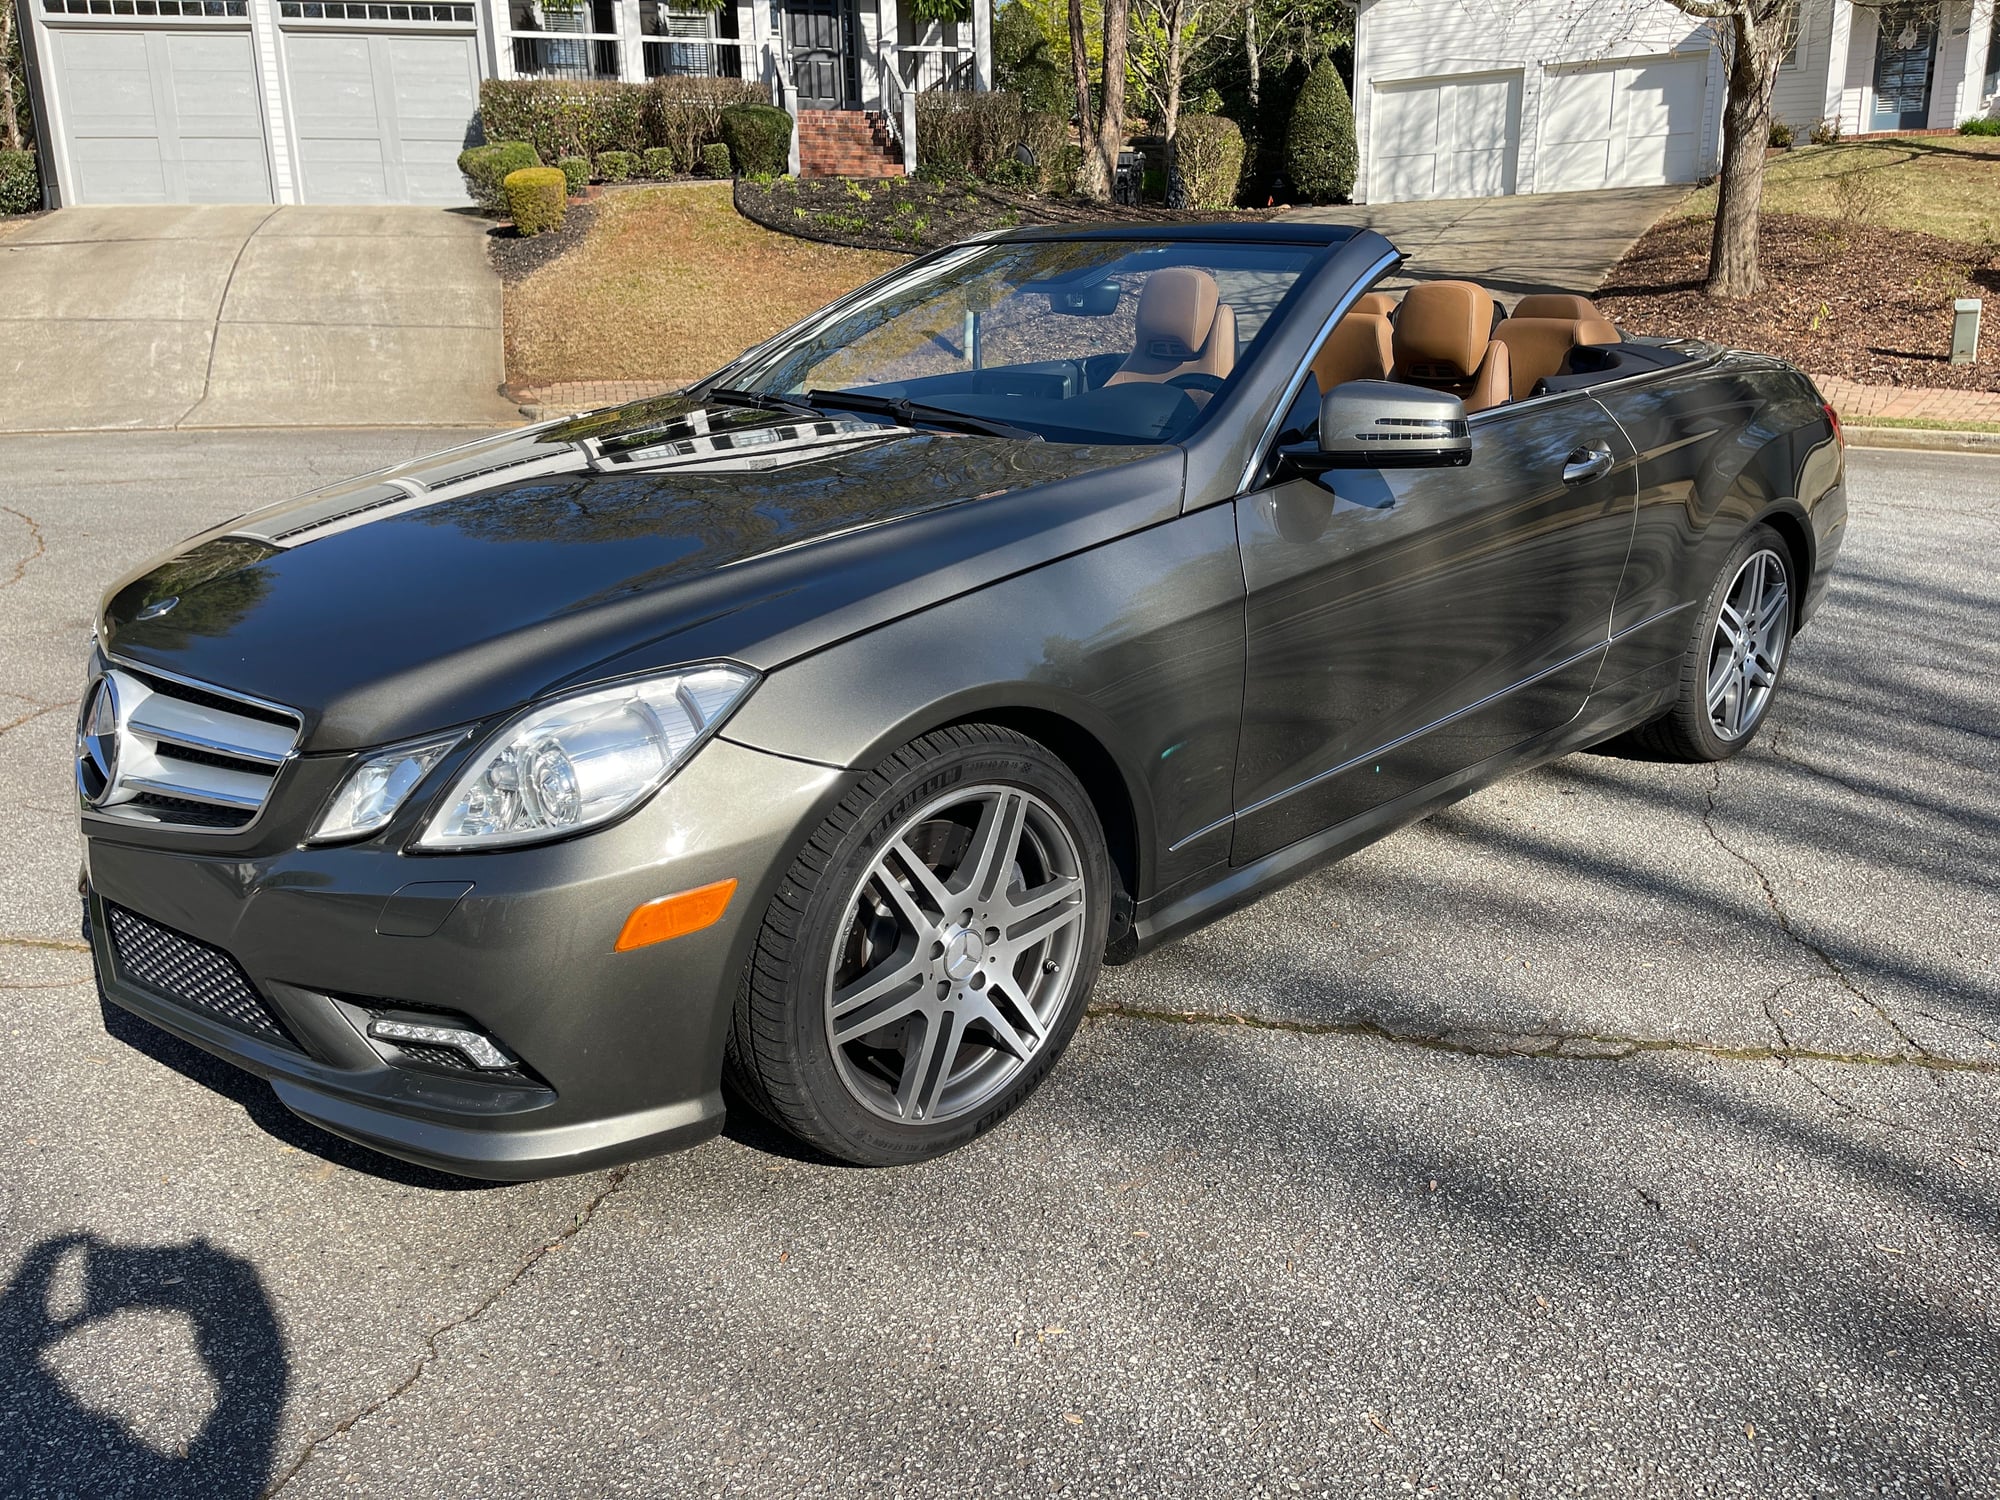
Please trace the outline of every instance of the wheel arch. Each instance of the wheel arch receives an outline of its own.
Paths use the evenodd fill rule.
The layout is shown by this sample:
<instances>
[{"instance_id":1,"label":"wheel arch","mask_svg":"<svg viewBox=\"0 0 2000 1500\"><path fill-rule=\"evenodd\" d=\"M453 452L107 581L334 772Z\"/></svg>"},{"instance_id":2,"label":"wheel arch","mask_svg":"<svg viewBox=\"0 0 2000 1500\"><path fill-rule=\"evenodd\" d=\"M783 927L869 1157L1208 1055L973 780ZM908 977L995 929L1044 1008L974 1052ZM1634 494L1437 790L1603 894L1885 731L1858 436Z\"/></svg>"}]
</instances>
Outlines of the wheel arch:
<instances>
[{"instance_id":1,"label":"wheel arch","mask_svg":"<svg viewBox=\"0 0 2000 1500\"><path fill-rule=\"evenodd\" d=\"M1776 532L1786 545L1793 566L1794 582L1792 593L1793 626L1795 630L1803 623L1802 613L1814 574L1815 546L1811 523L1803 507L1795 500L1782 500L1765 507L1750 524L1764 524Z\"/></svg>"}]
</instances>

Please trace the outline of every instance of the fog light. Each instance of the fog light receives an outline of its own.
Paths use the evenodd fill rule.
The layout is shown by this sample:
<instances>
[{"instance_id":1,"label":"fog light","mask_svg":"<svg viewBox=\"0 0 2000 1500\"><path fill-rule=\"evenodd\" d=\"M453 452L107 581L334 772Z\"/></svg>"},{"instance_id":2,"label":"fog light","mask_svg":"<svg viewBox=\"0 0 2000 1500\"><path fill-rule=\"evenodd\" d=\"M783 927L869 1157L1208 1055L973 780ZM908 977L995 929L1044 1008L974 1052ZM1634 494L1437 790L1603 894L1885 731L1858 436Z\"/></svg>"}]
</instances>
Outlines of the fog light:
<instances>
[{"instance_id":1,"label":"fog light","mask_svg":"<svg viewBox=\"0 0 2000 1500\"><path fill-rule=\"evenodd\" d=\"M737 886L736 879L729 879L646 903L634 909L627 919L615 945L615 951L622 952L664 941L704 929L721 918Z\"/></svg>"},{"instance_id":2,"label":"fog light","mask_svg":"<svg viewBox=\"0 0 2000 1500\"><path fill-rule=\"evenodd\" d=\"M371 1037L394 1042L405 1042L436 1046L456 1051L481 1069L502 1070L516 1067L518 1062L485 1035L468 1029L415 1023L377 1018L370 1021L368 1032Z\"/></svg>"}]
</instances>

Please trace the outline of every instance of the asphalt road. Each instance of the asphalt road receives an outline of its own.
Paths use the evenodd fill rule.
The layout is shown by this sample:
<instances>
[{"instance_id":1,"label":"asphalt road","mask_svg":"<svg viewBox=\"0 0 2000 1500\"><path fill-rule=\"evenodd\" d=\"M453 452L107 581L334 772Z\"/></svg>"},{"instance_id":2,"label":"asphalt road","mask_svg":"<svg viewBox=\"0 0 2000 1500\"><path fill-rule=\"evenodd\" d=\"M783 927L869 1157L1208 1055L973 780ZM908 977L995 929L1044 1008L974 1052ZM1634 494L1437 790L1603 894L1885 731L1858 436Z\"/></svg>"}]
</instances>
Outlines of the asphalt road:
<instances>
[{"instance_id":1,"label":"asphalt road","mask_svg":"<svg viewBox=\"0 0 2000 1500\"><path fill-rule=\"evenodd\" d=\"M864 1173L802 1161L748 1121L705 1148L616 1172L506 1189L456 1184L378 1160L292 1121L263 1088L132 1022L108 1038L76 938L68 759L79 664L99 588L160 546L263 499L436 444L421 434L327 432L0 438L0 1493L85 1496L1016 1495L1992 1495L2000 1492L2000 896L2000 461L1856 453L1853 534L1832 602L1802 639L1767 734L1720 772L1582 755L1488 792L1104 981L1095 1017L1040 1094L995 1136L924 1168Z\"/></svg>"}]
</instances>

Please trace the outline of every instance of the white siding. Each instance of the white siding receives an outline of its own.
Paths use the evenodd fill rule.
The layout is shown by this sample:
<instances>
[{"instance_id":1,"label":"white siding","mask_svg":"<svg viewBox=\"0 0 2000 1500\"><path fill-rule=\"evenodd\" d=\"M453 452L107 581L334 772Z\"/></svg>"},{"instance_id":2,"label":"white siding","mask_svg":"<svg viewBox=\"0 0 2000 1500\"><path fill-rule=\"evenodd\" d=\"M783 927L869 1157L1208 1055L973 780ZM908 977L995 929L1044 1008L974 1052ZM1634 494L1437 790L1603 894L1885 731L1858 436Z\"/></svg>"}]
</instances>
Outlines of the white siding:
<instances>
[{"instance_id":1,"label":"white siding","mask_svg":"<svg viewBox=\"0 0 2000 1500\"><path fill-rule=\"evenodd\" d=\"M1801 144L1811 129L1826 113L1826 84L1830 61L1835 49L1836 7L1832 0L1805 0L1800 23L1800 39L1793 63L1781 69L1773 97L1774 118L1791 126ZM1846 6L1841 6L1840 24L1845 24Z\"/></svg>"},{"instance_id":2,"label":"white siding","mask_svg":"<svg viewBox=\"0 0 2000 1500\"><path fill-rule=\"evenodd\" d=\"M1362 0L1359 8L1355 100L1362 173L1355 196L1368 201L1374 111L1381 85L1466 74L1521 72L1520 143L1515 175L1519 192L1539 192L1537 148L1547 69L1571 64L1705 55L1711 59L1699 139L1700 170L1705 176L1719 164L1721 84L1707 28L1661 0Z\"/></svg>"}]
</instances>

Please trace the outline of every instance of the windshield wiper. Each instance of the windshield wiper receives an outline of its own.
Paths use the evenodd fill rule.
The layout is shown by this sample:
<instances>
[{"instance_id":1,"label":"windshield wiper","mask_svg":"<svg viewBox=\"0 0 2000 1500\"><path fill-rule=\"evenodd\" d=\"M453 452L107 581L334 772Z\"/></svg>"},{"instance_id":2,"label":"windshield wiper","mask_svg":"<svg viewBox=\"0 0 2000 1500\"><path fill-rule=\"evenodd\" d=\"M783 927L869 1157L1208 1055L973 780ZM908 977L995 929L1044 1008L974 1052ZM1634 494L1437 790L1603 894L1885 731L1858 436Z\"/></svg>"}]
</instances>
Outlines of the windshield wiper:
<instances>
[{"instance_id":1,"label":"windshield wiper","mask_svg":"<svg viewBox=\"0 0 2000 1500\"><path fill-rule=\"evenodd\" d=\"M781 396L726 387L713 387L704 394L704 399L717 400L729 405L743 406L803 417L815 417L823 414L801 400Z\"/></svg>"},{"instance_id":2,"label":"windshield wiper","mask_svg":"<svg viewBox=\"0 0 2000 1500\"><path fill-rule=\"evenodd\" d=\"M982 434L1041 442L1041 434L998 421L974 416L945 407L899 398L888 398L858 393L814 389L807 392L807 399L820 407L845 407L849 409L892 416L908 426L920 421L936 426L953 427Z\"/></svg>"}]
</instances>

